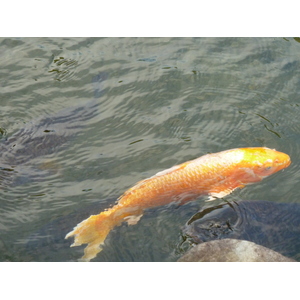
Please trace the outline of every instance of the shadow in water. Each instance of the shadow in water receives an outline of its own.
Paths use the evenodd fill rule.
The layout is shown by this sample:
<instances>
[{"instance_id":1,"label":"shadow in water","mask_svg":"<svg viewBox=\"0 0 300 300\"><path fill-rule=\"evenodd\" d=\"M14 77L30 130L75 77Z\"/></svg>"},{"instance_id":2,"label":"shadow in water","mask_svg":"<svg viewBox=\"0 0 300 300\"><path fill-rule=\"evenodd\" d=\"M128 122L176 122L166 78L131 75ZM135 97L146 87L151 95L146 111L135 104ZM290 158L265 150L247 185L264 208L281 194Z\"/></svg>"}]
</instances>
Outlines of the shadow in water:
<instances>
[{"instance_id":1,"label":"shadow in water","mask_svg":"<svg viewBox=\"0 0 300 300\"><path fill-rule=\"evenodd\" d=\"M0 166L0 187L3 188L13 185L17 185L32 181L38 181L47 175L45 170L32 169L33 159L56 153L67 147L70 140L80 133L85 126L87 121L98 115L98 98L104 94L102 86L103 81L109 77L106 73L101 73L93 78L93 83L95 98L84 105L64 109L55 115L41 118L28 123L22 128L11 136L7 137L6 129L1 130L2 138L0 142L0 151L1 155ZM25 172L18 167L22 165L27 167Z\"/></svg>"},{"instance_id":2,"label":"shadow in water","mask_svg":"<svg viewBox=\"0 0 300 300\"><path fill-rule=\"evenodd\" d=\"M299 260L300 246L300 204L296 203L276 203L265 201L238 201L220 205L200 211L191 218L186 224L183 229L184 237L193 243L197 244L208 241L228 238L235 239L247 240L274 250L286 256Z\"/></svg>"}]
</instances>

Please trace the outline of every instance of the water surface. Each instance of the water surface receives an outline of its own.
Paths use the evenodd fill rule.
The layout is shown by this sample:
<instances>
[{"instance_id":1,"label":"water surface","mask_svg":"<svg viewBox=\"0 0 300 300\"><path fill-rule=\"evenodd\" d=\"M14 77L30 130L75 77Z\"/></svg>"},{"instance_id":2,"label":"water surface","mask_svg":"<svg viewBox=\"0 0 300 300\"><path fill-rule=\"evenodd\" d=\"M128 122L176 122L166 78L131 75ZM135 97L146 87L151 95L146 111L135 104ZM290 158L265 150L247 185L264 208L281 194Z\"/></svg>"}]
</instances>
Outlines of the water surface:
<instances>
[{"instance_id":1,"label":"water surface","mask_svg":"<svg viewBox=\"0 0 300 300\"><path fill-rule=\"evenodd\" d=\"M136 182L173 165L210 153L238 147L266 146L290 154L292 162L291 166L259 183L235 192L226 199L262 200L289 203L300 203L297 191L300 147L299 90L300 39L288 38L2 38L0 42L1 94L0 146L1 150L0 171L0 261L76 261L82 254L82 247L70 248L56 241L43 247L38 243L46 229L57 220L63 220L61 227L55 227L60 237L77 224L82 210L83 219L94 210L102 210L113 205L116 198ZM182 249L182 226L201 208L220 204L222 200L207 202L201 200L179 207L173 205L148 210L137 225L129 227L125 224L113 230L106 241L104 249L94 261L175 261L187 249ZM37 243L28 248L28 241Z\"/></svg>"}]
</instances>

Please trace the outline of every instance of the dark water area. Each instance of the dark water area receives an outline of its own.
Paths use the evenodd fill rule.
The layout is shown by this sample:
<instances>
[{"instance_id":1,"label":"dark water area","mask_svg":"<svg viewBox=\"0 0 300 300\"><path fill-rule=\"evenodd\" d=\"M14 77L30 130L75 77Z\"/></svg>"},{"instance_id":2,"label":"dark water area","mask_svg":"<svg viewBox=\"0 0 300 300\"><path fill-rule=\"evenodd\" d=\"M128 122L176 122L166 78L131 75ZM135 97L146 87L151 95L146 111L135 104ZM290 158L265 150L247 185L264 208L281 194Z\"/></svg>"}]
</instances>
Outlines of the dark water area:
<instances>
[{"instance_id":1,"label":"dark water area","mask_svg":"<svg viewBox=\"0 0 300 300\"><path fill-rule=\"evenodd\" d=\"M135 183L169 167L206 154L233 148L264 146L290 154L292 163L288 168L273 175L261 182L241 189L226 197L227 201L259 199L276 203L300 203L297 188L300 150L299 91L300 42L298 38L0 38L1 89L0 150L0 261L75 261L82 256L84 247L68 248L73 241L61 239L81 220L114 204L118 196ZM223 200L207 202L203 198L180 207L171 205L148 210L136 226L123 224L112 231L105 243L103 250L93 261L176 261L187 249L182 246L183 226L200 209L205 209L222 204Z\"/></svg>"},{"instance_id":2,"label":"dark water area","mask_svg":"<svg viewBox=\"0 0 300 300\"><path fill-rule=\"evenodd\" d=\"M300 203L279 203L268 201L257 201L234 201L205 209L197 213L187 222L183 231L188 239L193 243L197 244L214 240L218 240L227 238L232 239L237 239L250 241L273 250L293 259L299 260L300 246Z\"/></svg>"}]
</instances>

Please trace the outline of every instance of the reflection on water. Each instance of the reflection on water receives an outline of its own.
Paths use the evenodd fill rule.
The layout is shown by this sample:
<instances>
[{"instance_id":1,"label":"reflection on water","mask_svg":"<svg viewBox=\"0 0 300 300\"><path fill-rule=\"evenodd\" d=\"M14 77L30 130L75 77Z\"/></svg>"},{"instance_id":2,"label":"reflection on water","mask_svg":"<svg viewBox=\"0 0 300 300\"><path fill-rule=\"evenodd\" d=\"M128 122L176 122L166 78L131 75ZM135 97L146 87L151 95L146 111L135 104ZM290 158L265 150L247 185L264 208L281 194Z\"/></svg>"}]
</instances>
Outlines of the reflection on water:
<instances>
[{"instance_id":1,"label":"reflection on water","mask_svg":"<svg viewBox=\"0 0 300 300\"><path fill-rule=\"evenodd\" d=\"M103 38L4 38L0 40L1 88L1 131L0 200L1 260L38 260L42 258L28 246L25 254L23 249L30 238L56 220L96 204L102 209L114 205L114 199L135 183L173 165L210 153L232 148L250 146L267 146L291 155L292 166L260 183L236 192L225 200L248 199L271 200L275 202L299 202L296 190L299 175L297 158L300 152L299 96L299 40L290 38L199 38ZM125 224L115 229L105 245L110 251L103 251L97 261L176 261L180 254L177 247L181 240L181 228L198 209L216 206L219 202L206 203L201 200L181 207L163 207L147 211L137 226L129 227ZM67 248L63 256L65 260L75 260L81 256L82 249ZM61 253L44 247L45 260L59 259ZM70 222L67 232L78 222Z\"/></svg>"}]
</instances>

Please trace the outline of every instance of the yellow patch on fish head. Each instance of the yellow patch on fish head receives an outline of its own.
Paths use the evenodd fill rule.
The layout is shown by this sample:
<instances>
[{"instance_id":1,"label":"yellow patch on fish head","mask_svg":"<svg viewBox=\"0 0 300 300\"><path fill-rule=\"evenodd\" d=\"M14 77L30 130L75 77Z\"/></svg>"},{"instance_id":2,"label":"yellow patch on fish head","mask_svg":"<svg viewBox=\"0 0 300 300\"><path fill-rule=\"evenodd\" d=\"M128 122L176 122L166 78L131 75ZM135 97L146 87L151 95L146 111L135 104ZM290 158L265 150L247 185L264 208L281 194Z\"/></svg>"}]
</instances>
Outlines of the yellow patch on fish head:
<instances>
[{"instance_id":1,"label":"yellow patch on fish head","mask_svg":"<svg viewBox=\"0 0 300 300\"><path fill-rule=\"evenodd\" d=\"M262 179L263 178L270 175L275 173L282 169L283 169L289 166L291 162L290 158L287 154L277 151L273 149L263 147L261 148L244 148L244 157L243 161L248 168L251 169L254 174Z\"/></svg>"}]
</instances>

